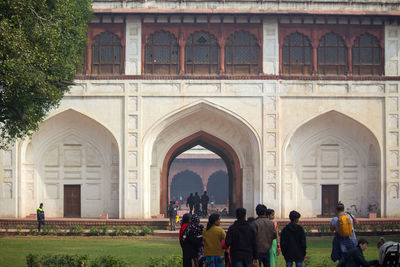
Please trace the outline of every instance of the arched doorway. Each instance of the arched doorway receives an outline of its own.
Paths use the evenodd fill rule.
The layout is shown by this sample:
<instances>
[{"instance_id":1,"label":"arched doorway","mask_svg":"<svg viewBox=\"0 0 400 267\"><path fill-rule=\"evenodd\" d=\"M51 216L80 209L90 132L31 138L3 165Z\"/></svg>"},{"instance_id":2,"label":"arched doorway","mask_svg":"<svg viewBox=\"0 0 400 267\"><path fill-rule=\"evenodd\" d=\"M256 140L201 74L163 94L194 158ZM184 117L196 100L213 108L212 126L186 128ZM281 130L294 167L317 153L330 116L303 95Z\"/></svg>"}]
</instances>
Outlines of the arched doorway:
<instances>
[{"instance_id":1,"label":"arched doorway","mask_svg":"<svg viewBox=\"0 0 400 267\"><path fill-rule=\"evenodd\" d=\"M320 216L329 217L335 214L335 207L338 201L344 202L347 210L358 216L367 217L369 213L381 213L380 150L378 141L372 132L362 124L347 116L335 111L330 111L315 118L303 124L294 132L287 146L285 155L282 204L285 218L292 209L299 210L304 217L313 217Z\"/></svg>"},{"instance_id":2,"label":"arched doorway","mask_svg":"<svg viewBox=\"0 0 400 267\"><path fill-rule=\"evenodd\" d=\"M210 197L210 199L214 200L215 204L225 204L226 202L229 198L229 177L227 173L223 171L217 171L210 176L208 180L207 186L207 190L208 194Z\"/></svg>"},{"instance_id":3,"label":"arched doorway","mask_svg":"<svg viewBox=\"0 0 400 267\"><path fill-rule=\"evenodd\" d=\"M242 172L238 156L228 144L214 136L202 131L196 133L183 139L170 148L164 160L163 167L161 174L161 185L160 208L161 214L166 214L168 199L168 175L171 164L174 159L183 152L195 146L199 145L213 152L221 157L224 161L227 167L229 180L229 214L237 208L243 206L242 193Z\"/></svg>"},{"instance_id":4,"label":"arched doorway","mask_svg":"<svg viewBox=\"0 0 400 267\"><path fill-rule=\"evenodd\" d=\"M145 217L165 215L168 192L167 185L168 169L173 159L183 152L195 146L200 145L221 157L227 166L232 166L228 172L229 177L237 180L230 186L236 189L231 191L234 199L238 194L242 206L248 210L249 214L254 211L255 203L260 203L262 196L260 185L261 174L260 149L261 145L260 138L257 132L248 122L238 115L220 105L204 100L200 100L170 112L163 117L159 117L146 132L144 137L143 164L143 170L144 184L143 189Z\"/></svg>"},{"instance_id":5,"label":"arched doorway","mask_svg":"<svg viewBox=\"0 0 400 267\"><path fill-rule=\"evenodd\" d=\"M198 174L194 172L189 170L184 171L180 172L172 177L171 180L169 199L175 201L179 200L180 196L184 198L182 199L186 199L191 193L198 192L200 195L203 190L203 184L201 178Z\"/></svg>"},{"instance_id":6,"label":"arched doorway","mask_svg":"<svg viewBox=\"0 0 400 267\"><path fill-rule=\"evenodd\" d=\"M24 175L20 186L32 188L32 193L22 197L21 216L27 213L29 214L37 208L38 203L44 202L47 217L75 217L98 218L102 214L107 214L111 218L119 218L119 151L118 144L112 133L104 126L95 120L73 109L69 109L50 117L39 125L39 130L35 132L25 150L23 162L23 172L31 175Z\"/></svg>"}]
</instances>

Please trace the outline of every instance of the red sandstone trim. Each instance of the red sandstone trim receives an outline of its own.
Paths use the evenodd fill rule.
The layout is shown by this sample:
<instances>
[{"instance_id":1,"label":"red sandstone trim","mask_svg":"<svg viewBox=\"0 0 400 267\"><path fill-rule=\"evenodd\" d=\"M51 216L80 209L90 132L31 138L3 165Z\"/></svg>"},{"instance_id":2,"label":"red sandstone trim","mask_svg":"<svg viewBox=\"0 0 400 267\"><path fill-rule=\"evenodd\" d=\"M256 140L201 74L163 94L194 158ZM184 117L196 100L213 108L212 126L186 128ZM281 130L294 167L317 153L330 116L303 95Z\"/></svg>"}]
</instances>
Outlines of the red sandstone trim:
<instances>
[{"instance_id":1,"label":"red sandstone trim","mask_svg":"<svg viewBox=\"0 0 400 267\"><path fill-rule=\"evenodd\" d=\"M400 76L301 76L279 75L207 75L209 76L203 75L113 75L78 75L74 78L77 80L307 80L312 81L316 80L331 81L400 81Z\"/></svg>"}]
</instances>

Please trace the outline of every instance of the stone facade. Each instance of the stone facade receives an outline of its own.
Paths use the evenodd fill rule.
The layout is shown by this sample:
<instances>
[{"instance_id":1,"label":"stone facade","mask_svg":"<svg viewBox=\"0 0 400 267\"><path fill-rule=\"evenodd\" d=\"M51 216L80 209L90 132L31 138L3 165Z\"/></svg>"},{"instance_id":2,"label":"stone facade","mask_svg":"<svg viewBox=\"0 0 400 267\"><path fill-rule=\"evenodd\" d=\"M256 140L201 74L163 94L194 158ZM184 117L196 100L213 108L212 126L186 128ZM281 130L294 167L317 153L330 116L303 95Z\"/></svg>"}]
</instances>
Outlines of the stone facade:
<instances>
[{"instance_id":1,"label":"stone facade","mask_svg":"<svg viewBox=\"0 0 400 267\"><path fill-rule=\"evenodd\" d=\"M381 24L384 29L384 76L360 78L330 78L280 77L279 38L279 19L272 13L281 11L276 2L268 1L254 9L254 23L262 23L262 58L263 74L258 77L184 78L149 78L142 75L142 24L161 18L159 14L136 15L141 7L153 6L155 2L94 2L96 14L116 12L112 19L104 15L101 19L95 18L93 24L125 23L125 50L124 75L120 77L77 77L76 83L62 101L59 107L51 112L31 139L18 141L13 148L0 152L0 217L24 217L34 212L40 202L44 202L47 217L63 217L64 185L81 185L81 217L97 217L104 212L115 218L149 218L163 213L163 174L169 166L167 158L174 158L173 146L183 143L178 150L185 147L182 140L198 133L206 133L209 137L193 141L206 143L218 151L230 150L224 156L237 161L231 172L235 174L233 198L240 197L244 208L254 210L256 204L261 202L274 209L278 217L287 217L290 210L297 209L306 217L315 217L321 214L321 189L323 185L338 185L338 198L359 217L374 213L384 217L400 216L400 174L399 144L400 28L397 22L400 8L390 1L379 6L373 1L353 1L352 6L345 1L330 1L337 4L314 1L311 10L336 14L336 4L345 6L345 12L377 12L368 23ZM213 6L227 14L250 9L259 4L253 3L230 2L222 11L223 3L203 2L178 3L156 2L161 14L177 4L184 12L200 7L208 10ZM281 5L294 12L300 12L305 4L282 1ZM392 18L384 19L379 14L391 13ZM246 14L246 23L251 23L253 15ZM216 16L216 23L224 23L222 16ZM272 7L267 13L261 7ZM183 23L181 15L176 23ZM169 17L168 23L173 23L173 17ZM361 24L363 17L356 17Z\"/></svg>"}]
</instances>

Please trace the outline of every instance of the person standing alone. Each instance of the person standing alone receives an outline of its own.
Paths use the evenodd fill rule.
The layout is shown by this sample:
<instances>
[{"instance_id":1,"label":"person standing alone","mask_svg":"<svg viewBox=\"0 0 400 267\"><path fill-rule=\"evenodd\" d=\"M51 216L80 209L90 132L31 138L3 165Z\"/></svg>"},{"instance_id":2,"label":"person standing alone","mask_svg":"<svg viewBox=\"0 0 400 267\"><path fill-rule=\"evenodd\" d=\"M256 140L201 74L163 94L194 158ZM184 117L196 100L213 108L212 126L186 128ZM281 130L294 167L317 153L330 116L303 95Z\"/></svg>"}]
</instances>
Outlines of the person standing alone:
<instances>
[{"instance_id":1,"label":"person standing alone","mask_svg":"<svg viewBox=\"0 0 400 267\"><path fill-rule=\"evenodd\" d=\"M190 195L187 199L186 204L187 207L188 205L190 210L189 213L192 214L193 210L194 202L194 198L193 193L190 193Z\"/></svg>"},{"instance_id":2,"label":"person standing alone","mask_svg":"<svg viewBox=\"0 0 400 267\"><path fill-rule=\"evenodd\" d=\"M176 222L177 210L177 206L174 201L170 201L169 208L168 206L168 211L167 211L170 223L170 231L175 231L176 229Z\"/></svg>"},{"instance_id":3,"label":"person standing alone","mask_svg":"<svg viewBox=\"0 0 400 267\"><path fill-rule=\"evenodd\" d=\"M40 203L39 209L38 207L37 210L37 214L38 228L38 232L42 231L41 230L41 227L45 225L45 216L43 208L43 203Z\"/></svg>"}]
</instances>

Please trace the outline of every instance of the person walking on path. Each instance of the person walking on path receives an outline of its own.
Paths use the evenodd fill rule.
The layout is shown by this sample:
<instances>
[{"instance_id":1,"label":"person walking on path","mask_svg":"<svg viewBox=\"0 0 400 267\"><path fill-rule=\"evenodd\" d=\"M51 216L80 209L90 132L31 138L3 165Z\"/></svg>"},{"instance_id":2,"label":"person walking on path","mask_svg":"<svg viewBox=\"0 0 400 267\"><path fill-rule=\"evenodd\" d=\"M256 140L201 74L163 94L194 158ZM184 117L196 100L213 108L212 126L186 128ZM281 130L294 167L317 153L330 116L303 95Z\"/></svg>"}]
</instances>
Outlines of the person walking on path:
<instances>
[{"instance_id":1,"label":"person walking on path","mask_svg":"<svg viewBox=\"0 0 400 267\"><path fill-rule=\"evenodd\" d=\"M207 191L204 191L203 195L201 197L202 213L203 216L207 216L208 214L208 207L209 197L207 195Z\"/></svg>"},{"instance_id":2,"label":"person walking on path","mask_svg":"<svg viewBox=\"0 0 400 267\"><path fill-rule=\"evenodd\" d=\"M182 235L183 267L199 267L199 260L202 244L202 239L203 225L200 225L200 221L199 217L195 214L193 214L190 224L186 228Z\"/></svg>"},{"instance_id":3,"label":"person walking on path","mask_svg":"<svg viewBox=\"0 0 400 267\"><path fill-rule=\"evenodd\" d=\"M41 227L45 225L45 216L43 208L43 203L40 203L39 209L38 207L37 210L37 214L38 228L38 232L42 231L41 230Z\"/></svg>"},{"instance_id":4,"label":"person walking on path","mask_svg":"<svg viewBox=\"0 0 400 267\"><path fill-rule=\"evenodd\" d=\"M256 213L258 216L252 224L254 228L256 234L257 244L258 258L259 266L270 267L270 251L272 244L273 240L277 239L277 235L274 224L267 216L267 207L261 203L256 206Z\"/></svg>"},{"instance_id":5,"label":"person walking on path","mask_svg":"<svg viewBox=\"0 0 400 267\"><path fill-rule=\"evenodd\" d=\"M365 238L360 238L356 247L349 250L346 254L340 261L337 265L336 267L362 267L373 266L379 263L379 261L378 260L368 261L365 260L363 253L367 248L368 246L368 242Z\"/></svg>"},{"instance_id":6,"label":"person walking on path","mask_svg":"<svg viewBox=\"0 0 400 267\"><path fill-rule=\"evenodd\" d=\"M175 231L176 229L176 222L177 210L177 206L174 201L170 201L170 202L167 213L169 218L170 224L170 231Z\"/></svg>"},{"instance_id":7,"label":"person walking on path","mask_svg":"<svg viewBox=\"0 0 400 267\"><path fill-rule=\"evenodd\" d=\"M348 251L357 246L357 239L354 230L354 224L357 224L357 220L352 214L345 212L345 208L343 203L339 202L336 207L337 216L333 217L330 224L330 231L335 233L334 238L332 242L332 247L331 258L333 262L341 259Z\"/></svg>"},{"instance_id":8,"label":"person walking on path","mask_svg":"<svg viewBox=\"0 0 400 267\"><path fill-rule=\"evenodd\" d=\"M277 233L277 238L273 240L270 251L270 267L277 267L277 256L279 256L280 252L279 238L278 229L278 222L273 220L275 219L275 214L273 209L268 209L267 212L267 216L274 224L275 229Z\"/></svg>"},{"instance_id":9,"label":"person walking on path","mask_svg":"<svg viewBox=\"0 0 400 267\"><path fill-rule=\"evenodd\" d=\"M200 204L201 200L200 197L196 191L195 194L193 198L194 208L194 213L199 216L201 216L200 208Z\"/></svg>"},{"instance_id":10,"label":"person walking on path","mask_svg":"<svg viewBox=\"0 0 400 267\"><path fill-rule=\"evenodd\" d=\"M306 238L305 233L303 227L298 224L301 214L294 210L290 212L289 217L291 222L283 228L281 235L281 250L286 262L286 267L292 267L294 261L297 267L303 267L302 262L304 261L306 254Z\"/></svg>"},{"instance_id":11,"label":"person walking on path","mask_svg":"<svg viewBox=\"0 0 400 267\"><path fill-rule=\"evenodd\" d=\"M194 202L194 198L193 193L190 193L190 195L187 199L186 206L187 208L189 205L190 212L188 213L192 214L193 210Z\"/></svg>"},{"instance_id":12,"label":"person walking on path","mask_svg":"<svg viewBox=\"0 0 400 267\"><path fill-rule=\"evenodd\" d=\"M219 214L210 214L208 222L206 229L203 230L203 237L204 251L203 253L205 257L205 267L225 267L224 260L224 250L220 247L222 247L222 242L226 236L225 232L221 226L220 228L220 220L221 218Z\"/></svg>"},{"instance_id":13,"label":"person walking on path","mask_svg":"<svg viewBox=\"0 0 400 267\"><path fill-rule=\"evenodd\" d=\"M236 216L237 220L229 227L225 241L225 245L230 248L230 252L232 264L232 267L251 267L258 264L257 257L257 241L255 232L253 228L246 220L246 209L242 208L238 208L236 211Z\"/></svg>"}]
</instances>

